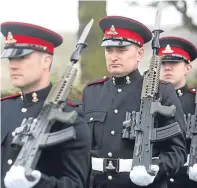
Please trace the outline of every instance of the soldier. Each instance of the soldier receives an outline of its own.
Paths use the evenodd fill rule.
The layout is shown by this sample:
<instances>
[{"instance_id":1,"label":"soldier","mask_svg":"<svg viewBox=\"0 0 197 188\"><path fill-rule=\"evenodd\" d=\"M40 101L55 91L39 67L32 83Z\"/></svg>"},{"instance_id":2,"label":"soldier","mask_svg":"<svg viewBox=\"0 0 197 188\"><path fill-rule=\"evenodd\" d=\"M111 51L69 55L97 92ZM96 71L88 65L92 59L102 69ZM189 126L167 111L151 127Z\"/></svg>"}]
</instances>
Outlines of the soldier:
<instances>
[{"instance_id":1,"label":"soldier","mask_svg":"<svg viewBox=\"0 0 197 188\"><path fill-rule=\"evenodd\" d=\"M154 187L166 187L166 180L172 173L177 172L182 165L186 162L186 152L184 134L180 134L175 137L156 144L154 150L153 157L161 156L158 162L157 171L157 176L152 176L147 173L142 165L142 173L139 166L131 171L134 145L134 140L122 139L122 125L125 119L126 112L139 111L140 105L140 100L143 78L140 74L138 67L139 63L143 57L144 53L143 45L151 40L152 34L150 30L143 24L135 20L124 17L114 16L108 16L101 19L99 22L100 27L104 34L102 46L105 47L105 54L107 69L111 76L88 83L84 90L83 103L86 118L92 132L92 174L90 184L93 188L136 188L141 186ZM171 105L173 104L177 106L175 117L166 117L160 116L158 126L164 126L177 121L185 133L183 113L180 102L177 97L174 88L170 83L162 82L160 85L160 94L162 97L162 105Z\"/></svg>"},{"instance_id":2,"label":"soldier","mask_svg":"<svg viewBox=\"0 0 197 188\"><path fill-rule=\"evenodd\" d=\"M169 37L164 37L160 39L160 45L161 47L158 54L163 56L163 59L161 71L161 77L162 79L172 83L176 90L177 95L179 98L185 115L187 120L188 114L194 114L195 110L195 94L196 92L195 88L189 88L187 84L187 75L191 72L192 68L191 62L195 60L197 56L197 50L195 46L190 42L182 38L167 36ZM187 174L187 166L185 165L174 178L171 178L169 182L169 187L185 188L186 187L192 188L197 187L197 173L197 169L193 167L190 167L189 173L189 177ZM187 150L189 154L190 148L190 143L191 141L188 137L187 142Z\"/></svg>"},{"instance_id":3,"label":"soldier","mask_svg":"<svg viewBox=\"0 0 197 188\"><path fill-rule=\"evenodd\" d=\"M1 24L1 31L5 38L6 37L4 51L1 57L9 59L9 66L8 64L12 84L17 88L21 89L21 94L17 94L1 99L2 114L1 115L1 146L2 150L1 157L1 187L14 188L69 188L74 188L78 187L82 188L86 187L88 176L90 156L89 156L91 144L89 128L85 120L81 109L77 103L71 101L67 101L67 106L65 111L69 111L76 110L78 113L78 118L74 125L76 132L76 139L42 150L41 155L35 170L33 170L31 175L36 179L33 181L29 181L24 174L24 168L21 166L9 166L13 163L17 156L19 151L13 150L10 146L12 139L12 132L21 125L23 118L31 117L36 118L40 111L48 94L52 87L52 83L50 81L50 69L55 47L58 47L63 41L62 37L58 34L48 29L32 24L16 22L5 22ZM53 131L57 131L70 126L58 122L53 127Z\"/></svg>"}]
</instances>

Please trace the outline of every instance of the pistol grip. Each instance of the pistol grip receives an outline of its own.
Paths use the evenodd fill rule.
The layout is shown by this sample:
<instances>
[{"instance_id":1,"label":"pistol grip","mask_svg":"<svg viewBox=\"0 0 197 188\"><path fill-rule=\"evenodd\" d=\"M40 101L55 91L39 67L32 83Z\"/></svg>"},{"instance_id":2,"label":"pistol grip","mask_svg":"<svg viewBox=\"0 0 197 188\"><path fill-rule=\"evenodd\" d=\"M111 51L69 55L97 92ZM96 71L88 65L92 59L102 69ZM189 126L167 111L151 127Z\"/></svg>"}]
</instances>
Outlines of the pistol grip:
<instances>
[{"instance_id":1,"label":"pistol grip","mask_svg":"<svg viewBox=\"0 0 197 188\"><path fill-rule=\"evenodd\" d=\"M174 105L168 106L164 106L159 103L161 102L155 101L157 102L152 102L151 104L150 113L154 115L157 113L161 114L162 115L170 117L174 116L176 111L176 106Z\"/></svg>"}]
</instances>

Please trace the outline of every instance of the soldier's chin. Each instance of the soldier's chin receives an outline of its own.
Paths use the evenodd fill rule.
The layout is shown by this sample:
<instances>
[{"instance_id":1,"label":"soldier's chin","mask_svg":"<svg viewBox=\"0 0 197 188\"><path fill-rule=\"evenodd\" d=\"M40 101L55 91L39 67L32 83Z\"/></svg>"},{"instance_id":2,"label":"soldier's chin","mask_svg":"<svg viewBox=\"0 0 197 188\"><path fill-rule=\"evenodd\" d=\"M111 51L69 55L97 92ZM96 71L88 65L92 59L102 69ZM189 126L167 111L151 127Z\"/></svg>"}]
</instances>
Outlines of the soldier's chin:
<instances>
[{"instance_id":1,"label":"soldier's chin","mask_svg":"<svg viewBox=\"0 0 197 188\"><path fill-rule=\"evenodd\" d=\"M170 79L163 79L167 82L170 82L171 84L175 84L175 81L174 80L169 78Z\"/></svg>"},{"instance_id":2,"label":"soldier's chin","mask_svg":"<svg viewBox=\"0 0 197 188\"><path fill-rule=\"evenodd\" d=\"M17 88L23 88L24 87L24 83L22 81L18 80L12 80L12 85Z\"/></svg>"},{"instance_id":3,"label":"soldier's chin","mask_svg":"<svg viewBox=\"0 0 197 188\"><path fill-rule=\"evenodd\" d=\"M113 76L120 76L124 75L124 71L121 70L117 68L115 69L111 69L110 72Z\"/></svg>"}]
</instances>

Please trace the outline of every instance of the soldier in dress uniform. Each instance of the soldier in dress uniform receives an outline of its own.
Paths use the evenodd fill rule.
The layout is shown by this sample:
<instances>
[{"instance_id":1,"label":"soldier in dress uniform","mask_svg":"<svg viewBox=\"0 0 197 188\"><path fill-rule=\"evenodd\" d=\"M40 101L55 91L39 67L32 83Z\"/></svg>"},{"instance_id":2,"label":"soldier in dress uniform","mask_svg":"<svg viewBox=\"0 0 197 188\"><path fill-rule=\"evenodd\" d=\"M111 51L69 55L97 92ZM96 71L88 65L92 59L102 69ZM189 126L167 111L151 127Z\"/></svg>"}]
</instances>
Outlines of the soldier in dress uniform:
<instances>
[{"instance_id":1,"label":"soldier in dress uniform","mask_svg":"<svg viewBox=\"0 0 197 188\"><path fill-rule=\"evenodd\" d=\"M191 62L195 60L197 56L197 48L190 42L182 38L171 36L166 37L160 38L160 44L159 55L163 55L163 59L161 71L161 79L165 80L172 83L176 90L177 95L180 100L186 119L187 119L188 114L194 114L195 110L195 100L196 88L189 88L187 84L187 75L191 72L192 68ZM196 174L195 175L190 174L191 180L187 174L187 165L185 165L174 178L171 178L168 184L170 188L174 188L175 187L180 188L184 188L187 186L191 188L197 187L197 165L193 170L188 171ZM190 148L190 143L191 141L188 137L187 142L187 150L189 154ZM196 177L196 179L191 177Z\"/></svg>"},{"instance_id":2,"label":"soldier in dress uniform","mask_svg":"<svg viewBox=\"0 0 197 188\"><path fill-rule=\"evenodd\" d=\"M92 132L92 148L91 152L92 156L92 171L90 181L90 185L94 188L123 188L154 187L166 187L166 181L171 174L178 171L181 166L186 162L186 150L184 134L185 132L183 113L180 102L172 85L166 82L161 82L159 87L162 100L162 105L171 105L173 104L177 106L175 117L162 117L158 118L158 126L164 126L177 121L184 132L172 138L156 144L153 153L153 157L159 157L157 176L150 176L142 165L143 171L139 170L141 167L134 168L138 171L131 170L134 146L134 139L122 139L123 126L126 116L126 112L130 112L134 111L139 112L140 104L140 100L143 78L140 74L138 67L144 53L143 45L152 39L152 33L145 25L135 20L124 17L114 16L108 16L101 19L99 22L100 27L104 34L102 46L105 48L105 55L107 68L111 76L107 77L88 83L84 89L83 103L86 118Z\"/></svg>"},{"instance_id":3,"label":"soldier in dress uniform","mask_svg":"<svg viewBox=\"0 0 197 188\"><path fill-rule=\"evenodd\" d=\"M37 165L36 170L32 171L32 176L36 179L33 181L29 181L24 174L24 168L20 166L14 166L12 165L18 154L18 150L14 150L9 146L13 139L12 132L21 125L23 119L31 117L36 118L40 111L48 94L52 87L52 83L50 81L50 69L55 47L58 47L63 41L62 37L58 34L50 30L33 24L17 22L5 22L1 24L1 32L5 38L5 46L1 58L8 58L9 62L9 70L12 84L17 88L21 89L21 93L1 98L1 105L2 109L1 116L1 147L2 151L1 156L1 187L14 188L28 188L32 187L39 188L82 188L86 187L90 162L90 154L91 143L90 139L91 135L87 124L84 118L81 107L74 101L68 100L65 111L69 111L76 110L78 113L78 118L74 124L76 132L76 139L54 146L52 146L43 150ZM57 122L53 127L53 131L57 131L69 127L70 125Z\"/></svg>"}]
</instances>

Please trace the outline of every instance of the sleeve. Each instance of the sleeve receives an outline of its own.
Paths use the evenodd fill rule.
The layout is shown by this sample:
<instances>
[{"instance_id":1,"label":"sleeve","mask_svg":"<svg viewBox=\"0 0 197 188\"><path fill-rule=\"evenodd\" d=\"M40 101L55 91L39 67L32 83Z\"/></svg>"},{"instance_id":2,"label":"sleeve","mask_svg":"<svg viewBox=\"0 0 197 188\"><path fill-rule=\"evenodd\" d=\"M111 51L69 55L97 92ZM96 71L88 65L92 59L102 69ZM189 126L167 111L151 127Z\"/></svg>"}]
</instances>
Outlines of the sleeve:
<instances>
[{"instance_id":1,"label":"sleeve","mask_svg":"<svg viewBox=\"0 0 197 188\"><path fill-rule=\"evenodd\" d=\"M62 176L61 177L57 179L54 177L49 177L43 174L41 179L39 183L34 187L37 188L41 188L45 187L50 188L84 188L87 186L90 166L90 152L91 142L90 131L86 122L85 121L83 112L81 107L76 109L78 113L78 118L74 127L76 131L76 139L62 144L61 151L61 161L62 159L61 172Z\"/></svg>"},{"instance_id":2,"label":"sleeve","mask_svg":"<svg viewBox=\"0 0 197 188\"><path fill-rule=\"evenodd\" d=\"M90 159L90 166L88 174L89 174L88 177L88 186L86 187L93 187L93 184L94 178L92 174L92 163ZM86 86L83 91L83 97L82 95L83 103L82 101L83 107L84 112L86 112L86 107L85 105L87 101L84 99L88 99L87 95L88 87ZM93 145L93 131L91 127L89 127L91 134L90 132L91 136L91 149Z\"/></svg>"},{"instance_id":3,"label":"sleeve","mask_svg":"<svg viewBox=\"0 0 197 188\"><path fill-rule=\"evenodd\" d=\"M82 99L83 109L84 113L86 111L85 107L86 101L85 102L86 96L87 86L86 86L83 91Z\"/></svg>"},{"instance_id":4,"label":"sleeve","mask_svg":"<svg viewBox=\"0 0 197 188\"><path fill-rule=\"evenodd\" d=\"M159 152L159 171L155 179L155 181L161 181L161 180L171 176L175 173L183 166L186 161L187 157L186 145L185 136L185 132L184 114L182 109L181 104L177 96L174 87L170 84L166 84L168 85L161 85L161 93L163 93L162 100L162 105L169 106L173 105L173 103L176 107L176 112L174 116L172 117L168 117L160 115L159 114L158 121L159 127L161 127L166 126L175 122L177 122L179 125L182 131L183 132L177 135L172 138L170 138L156 144L156 148Z\"/></svg>"}]
</instances>

